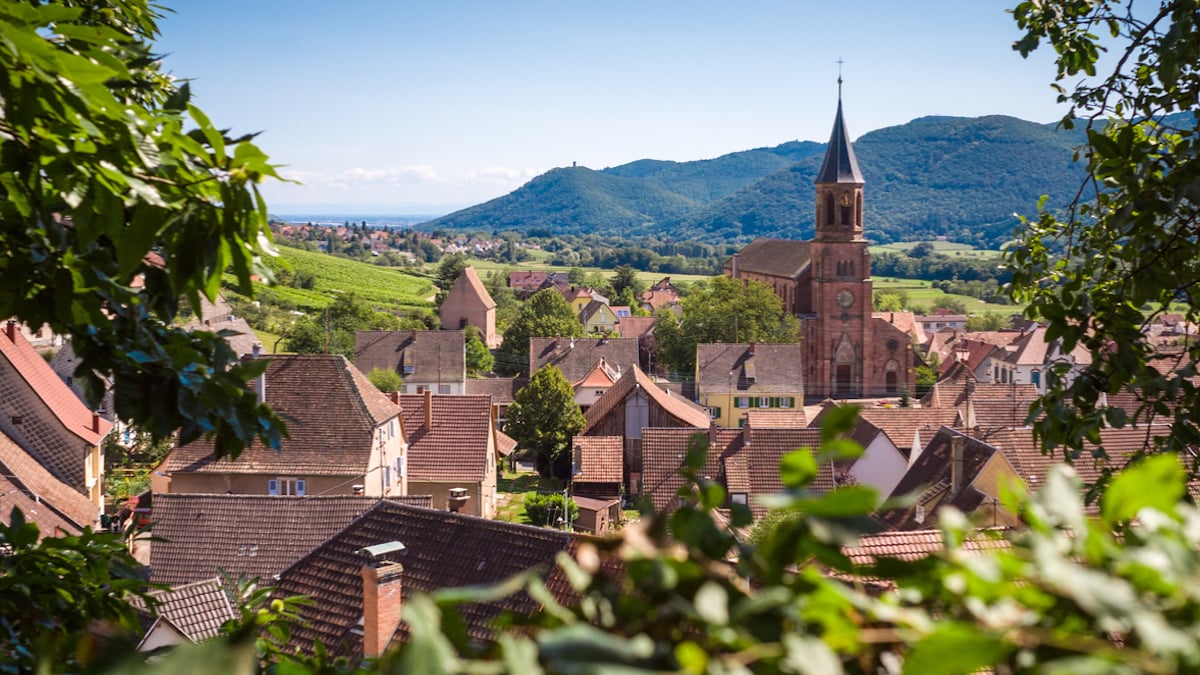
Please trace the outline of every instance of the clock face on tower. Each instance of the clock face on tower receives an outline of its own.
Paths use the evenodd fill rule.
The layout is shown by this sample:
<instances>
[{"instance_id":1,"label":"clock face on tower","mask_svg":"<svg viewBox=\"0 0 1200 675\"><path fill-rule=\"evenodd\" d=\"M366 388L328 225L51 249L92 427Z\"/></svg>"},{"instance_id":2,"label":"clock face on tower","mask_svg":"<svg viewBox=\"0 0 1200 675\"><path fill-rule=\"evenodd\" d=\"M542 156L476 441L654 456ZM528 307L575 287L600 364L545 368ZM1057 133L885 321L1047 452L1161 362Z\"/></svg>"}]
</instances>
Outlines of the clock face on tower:
<instances>
[{"instance_id":1,"label":"clock face on tower","mask_svg":"<svg viewBox=\"0 0 1200 675\"><path fill-rule=\"evenodd\" d=\"M837 304L844 308L848 308L854 303L854 297L851 291L843 289L837 293L836 298Z\"/></svg>"}]
</instances>

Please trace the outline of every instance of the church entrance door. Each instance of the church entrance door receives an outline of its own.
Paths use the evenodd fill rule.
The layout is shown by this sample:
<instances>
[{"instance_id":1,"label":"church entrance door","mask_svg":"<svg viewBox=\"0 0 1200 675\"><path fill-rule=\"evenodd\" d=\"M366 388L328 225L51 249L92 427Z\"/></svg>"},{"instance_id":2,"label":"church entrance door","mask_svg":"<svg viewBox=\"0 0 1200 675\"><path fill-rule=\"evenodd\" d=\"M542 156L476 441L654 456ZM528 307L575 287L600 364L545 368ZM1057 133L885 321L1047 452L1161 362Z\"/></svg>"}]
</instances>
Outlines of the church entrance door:
<instances>
[{"instance_id":1,"label":"church entrance door","mask_svg":"<svg viewBox=\"0 0 1200 675\"><path fill-rule=\"evenodd\" d=\"M894 371L887 371L885 380L886 390L889 393L895 393L897 390L897 373Z\"/></svg>"},{"instance_id":2,"label":"church entrance door","mask_svg":"<svg viewBox=\"0 0 1200 675\"><path fill-rule=\"evenodd\" d=\"M846 395L851 393L851 388L852 366L848 364L840 364L836 366L835 387L837 395Z\"/></svg>"}]
</instances>

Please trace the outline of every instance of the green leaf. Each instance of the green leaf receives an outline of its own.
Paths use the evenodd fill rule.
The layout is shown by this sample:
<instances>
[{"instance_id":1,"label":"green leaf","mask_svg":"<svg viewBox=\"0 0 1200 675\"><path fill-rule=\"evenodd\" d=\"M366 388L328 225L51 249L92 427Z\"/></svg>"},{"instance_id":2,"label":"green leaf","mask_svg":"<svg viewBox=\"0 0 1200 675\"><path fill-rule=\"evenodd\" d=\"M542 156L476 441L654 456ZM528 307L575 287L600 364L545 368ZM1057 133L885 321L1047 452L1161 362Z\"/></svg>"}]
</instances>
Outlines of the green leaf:
<instances>
[{"instance_id":1,"label":"green leaf","mask_svg":"<svg viewBox=\"0 0 1200 675\"><path fill-rule=\"evenodd\" d=\"M809 449L801 449L784 454L781 460L781 481L785 487L794 488L802 488L808 486L817 474L818 467L812 453Z\"/></svg>"},{"instance_id":2,"label":"green leaf","mask_svg":"<svg viewBox=\"0 0 1200 675\"><path fill-rule=\"evenodd\" d=\"M1162 454L1145 458L1117 474L1105 492L1102 501L1102 515L1106 523L1111 525L1133 519L1142 508L1152 508L1167 514L1172 514L1186 490L1185 474L1175 454Z\"/></svg>"},{"instance_id":3,"label":"green leaf","mask_svg":"<svg viewBox=\"0 0 1200 675\"><path fill-rule=\"evenodd\" d=\"M903 673L917 675L969 675L1002 661L1015 648L997 637L986 633L974 626L958 623L944 623L936 628L935 632L912 645L904 659Z\"/></svg>"}]
</instances>

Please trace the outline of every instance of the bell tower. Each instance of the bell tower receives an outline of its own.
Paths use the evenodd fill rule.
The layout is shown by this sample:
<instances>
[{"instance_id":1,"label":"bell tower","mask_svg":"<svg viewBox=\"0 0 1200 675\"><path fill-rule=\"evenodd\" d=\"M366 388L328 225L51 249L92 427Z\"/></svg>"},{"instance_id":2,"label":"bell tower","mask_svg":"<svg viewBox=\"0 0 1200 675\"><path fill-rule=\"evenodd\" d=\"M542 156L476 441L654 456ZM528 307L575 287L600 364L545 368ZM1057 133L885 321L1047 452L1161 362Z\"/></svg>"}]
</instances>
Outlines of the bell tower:
<instances>
[{"instance_id":1,"label":"bell tower","mask_svg":"<svg viewBox=\"0 0 1200 675\"><path fill-rule=\"evenodd\" d=\"M872 372L870 334L873 301L869 254L863 232L863 190L865 183L858 165L844 121L841 94L842 79L839 73L837 110L831 136L823 162L815 181L816 211L815 237L810 244L814 317L808 319L803 333L807 347L806 385L810 393L826 397L860 397L876 389L870 382Z\"/></svg>"}]
</instances>

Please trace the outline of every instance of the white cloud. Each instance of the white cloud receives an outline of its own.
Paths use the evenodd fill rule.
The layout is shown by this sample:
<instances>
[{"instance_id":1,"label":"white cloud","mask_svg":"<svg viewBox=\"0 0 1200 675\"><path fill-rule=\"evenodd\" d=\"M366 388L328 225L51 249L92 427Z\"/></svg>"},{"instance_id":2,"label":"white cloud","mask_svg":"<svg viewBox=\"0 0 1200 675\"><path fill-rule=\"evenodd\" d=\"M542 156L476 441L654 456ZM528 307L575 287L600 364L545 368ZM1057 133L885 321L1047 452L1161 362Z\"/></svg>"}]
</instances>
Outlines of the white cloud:
<instances>
[{"instance_id":1,"label":"white cloud","mask_svg":"<svg viewBox=\"0 0 1200 675\"><path fill-rule=\"evenodd\" d=\"M493 167L473 168L464 173L463 181L467 183L484 183L505 185L526 181L544 172L544 169L491 166Z\"/></svg>"},{"instance_id":2,"label":"white cloud","mask_svg":"<svg viewBox=\"0 0 1200 675\"><path fill-rule=\"evenodd\" d=\"M410 186L445 182L434 167L427 165L413 165L395 168L355 168L333 173L292 169L285 169L280 173L285 178L297 181L306 186L315 187L324 187L343 190L387 186Z\"/></svg>"}]
</instances>

